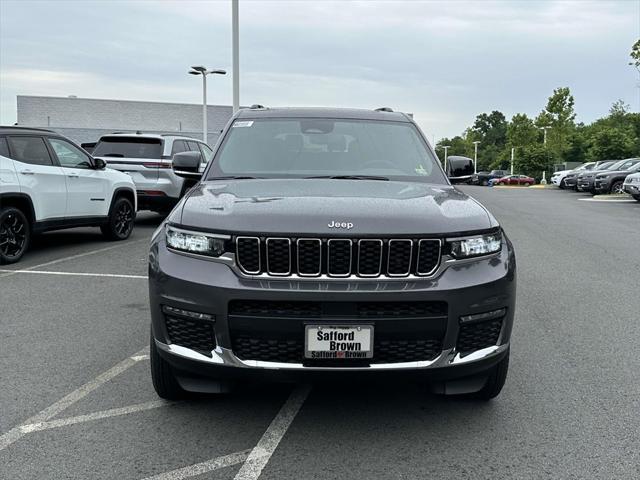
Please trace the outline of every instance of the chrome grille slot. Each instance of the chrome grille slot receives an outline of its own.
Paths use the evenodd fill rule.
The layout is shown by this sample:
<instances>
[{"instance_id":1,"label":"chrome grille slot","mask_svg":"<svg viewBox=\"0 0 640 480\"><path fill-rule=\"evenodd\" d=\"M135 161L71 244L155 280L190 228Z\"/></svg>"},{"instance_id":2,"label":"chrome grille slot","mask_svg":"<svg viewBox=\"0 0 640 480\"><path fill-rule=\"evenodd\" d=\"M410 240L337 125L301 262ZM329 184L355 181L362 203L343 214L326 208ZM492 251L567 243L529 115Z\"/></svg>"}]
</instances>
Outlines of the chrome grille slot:
<instances>
[{"instance_id":1,"label":"chrome grille slot","mask_svg":"<svg viewBox=\"0 0 640 480\"><path fill-rule=\"evenodd\" d=\"M299 276L319 276L322 272L322 241L319 239L299 238L296 243L297 249L297 268Z\"/></svg>"},{"instance_id":2,"label":"chrome grille slot","mask_svg":"<svg viewBox=\"0 0 640 480\"><path fill-rule=\"evenodd\" d=\"M327 272L329 276L338 277L345 277L349 276L351 272L352 254L352 241L349 239L330 239L327 243Z\"/></svg>"},{"instance_id":3,"label":"chrome grille slot","mask_svg":"<svg viewBox=\"0 0 640 480\"><path fill-rule=\"evenodd\" d=\"M364 277L375 277L381 275L382 265L382 260L383 242L379 239L362 239L358 241L358 275Z\"/></svg>"},{"instance_id":4,"label":"chrome grille slot","mask_svg":"<svg viewBox=\"0 0 640 480\"><path fill-rule=\"evenodd\" d=\"M418 244L418 255L416 271L417 275L431 275L438 267L440 262L441 248L441 241L437 240L421 239Z\"/></svg>"},{"instance_id":5,"label":"chrome grille slot","mask_svg":"<svg viewBox=\"0 0 640 480\"><path fill-rule=\"evenodd\" d=\"M268 238L266 241L266 257L267 273L277 276L283 276L291 274L291 240L288 238Z\"/></svg>"},{"instance_id":6,"label":"chrome grille slot","mask_svg":"<svg viewBox=\"0 0 640 480\"><path fill-rule=\"evenodd\" d=\"M392 276L406 276L410 274L411 270L412 255L413 245L413 241L409 239L393 239L388 241L387 275Z\"/></svg>"},{"instance_id":7,"label":"chrome grille slot","mask_svg":"<svg viewBox=\"0 0 640 480\"><path fill-rule=\"evenodd\" d=\"M261 272L261 264L260 239L256 237L237 237L236 242L236 252L237 262L242 271L248 274L257 274Z\"/></svg>"}]
</instances>

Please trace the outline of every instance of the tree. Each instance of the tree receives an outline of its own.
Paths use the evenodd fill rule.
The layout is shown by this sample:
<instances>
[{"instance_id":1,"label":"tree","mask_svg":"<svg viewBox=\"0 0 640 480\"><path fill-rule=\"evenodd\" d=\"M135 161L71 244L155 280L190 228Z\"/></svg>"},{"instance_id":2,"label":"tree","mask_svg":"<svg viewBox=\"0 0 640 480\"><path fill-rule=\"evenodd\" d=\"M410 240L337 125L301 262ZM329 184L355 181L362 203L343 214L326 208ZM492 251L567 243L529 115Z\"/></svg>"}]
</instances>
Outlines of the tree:
<instances>
[{"instance_id":1,"label":"tree","mask_svg":"<svg viewBox=\"0 0 640 480\"><path fill-rule=\"evenodd\" d=\"M475 140L479 140L486 145L494 145L498 147L502 147L506 144L507 122L503 113L495 110L490 113L491 114L484 113L477 115L474 124L471 128L471 133Z\"/></svg>"},{"instance_id":2,"label":"tree","mask_svg":"<svg viewBox=\"0 0 640 480\"><path fill-rule=\"evenodd\" d=\"M640 70L640 39L638 39L633 45L630 54L632 61L628 64L634 66Z\"/></svg>"},{"instance_id":3,"label":"tree","mask_svg":"<svg viewBox=\"0 0 640 480\"><path fill-rule=\"evenodd\" d=\"M448 149L447 156L455 155L471 157L473 156L473 146L468 139L461 136L456 136L452 138L444 138L439 141L436 146L436 151L442 163L444 159L444 145L448 145L450 148Z\"/></svg>"},{"instance_id":4,"label":"tree","mask_svg":"<svg viewBox=\"0 0 640 480\"><path fill-rule=\"evenodd\" d=\"M609 159L614 160L627 158L633 156L635 144L633 137L622 130L609 127L604 127L592 135L587 153L590 160L602 160Z\"/></svg>"},{"instance_id":5,"label":"tree","mask_svg":"<svg viewBox=\"0 0 640 480\"><path fill-rule=\"evenodd\" d=\"M567 140L574 126L575 115L574 106L574 97L572 96L568 87L562 87L554 90L553 94L549 97L545 111L550 122L550 128L548 134L547 146L553 151L558 159L562 159L567 146Z\"/></svg>"},{"instance_id":6,"label":"tree","mask_svg":"<svg viewBox=\"0 0 640 480\"><path fill-rule=\"evenodd\" d=\"M523 147L534 143L538 140L539 132L534 123L526 114L517 114L513 116L507 128L507 138L508 144L512 147Z\"/></svg>"},{"instance_id":7,"label":"tree","mask_svg":"<svg viewBox=\"0 0 640 480\"><path fill-rule=\"evenodd\" d=\"M556 160L556 158L552 150L545 148L540 145L531 145L522 149L520 154L516 156L514 164L518 172L523 173L538 179L542 178L542 172L545 171L549 172Z\"/></svg>"},{"instance_id":8,"label":"tree","mask_svg":"<svg viewBox=\"0 0 640 480\"><path fill-rule=\"evenodd\" d=\"M630 107L629 105L625 103L622 99L620 99L613 103L609 111L610 117L623 117L629 113Z\"/></svg>"}]
</instances>

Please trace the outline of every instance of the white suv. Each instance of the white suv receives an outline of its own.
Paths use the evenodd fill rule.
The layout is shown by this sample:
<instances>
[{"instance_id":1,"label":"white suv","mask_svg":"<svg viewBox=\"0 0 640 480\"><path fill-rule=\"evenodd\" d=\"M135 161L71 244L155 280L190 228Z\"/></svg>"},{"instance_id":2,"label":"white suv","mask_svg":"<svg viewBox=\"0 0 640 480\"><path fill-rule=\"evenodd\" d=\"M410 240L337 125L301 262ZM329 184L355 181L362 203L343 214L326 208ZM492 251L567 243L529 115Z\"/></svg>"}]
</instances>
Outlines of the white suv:
<instances>
[{"instance_id":1,"label":"white suv","mask_svg":"<svg viewBox=\"0 0 640 480\"><path fill-rule=\"evenodd\" d=\"M138 198L138 209L143 210L151 210L163 213L168 213L194 182L187 182L172 171L172 159L175 154L192 151L199 153L201 160L201 171L213 155L213 151L207 144L199 140L185 136L131 133L116 133L108 135L102 136L96 145L92 153L94 157L100 158L106 162L109 167L129 174L136 185Z\"/></svg>"},{"instance_id":2,"label":"white suv","mask_svg":"<svg viewBox=\"0 0 640 480\"><path fill-rule=\"evenodd\" d=\"M50 230L86 226L99 226L106 237L115 240L123 240L130 236L134 226L136 207L135 185L128 175L107 168L102 160L93 158L68 139L52 131L19 127L0 127L0 264L17 262L27 250L32 234Z\"/></svg>"},{"instance_id":3,"label":"white suv","mask_svg":"<svg viewBox=\"0 0 640 480\"><path fill-rule=\"evenodd\" d=\"M623 190L631 195L636 200L640 202L640 172L634 173L626 176L623 186Z\"/></svg>"}]
</instances>

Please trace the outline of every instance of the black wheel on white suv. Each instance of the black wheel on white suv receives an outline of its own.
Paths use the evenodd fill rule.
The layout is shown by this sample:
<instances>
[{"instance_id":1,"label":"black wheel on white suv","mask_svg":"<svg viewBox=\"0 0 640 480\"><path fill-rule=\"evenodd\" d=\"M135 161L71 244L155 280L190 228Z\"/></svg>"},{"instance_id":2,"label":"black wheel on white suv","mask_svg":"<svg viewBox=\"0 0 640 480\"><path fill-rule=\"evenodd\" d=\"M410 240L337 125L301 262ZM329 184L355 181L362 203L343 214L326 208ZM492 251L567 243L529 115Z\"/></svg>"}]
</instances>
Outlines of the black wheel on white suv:
<instances>
[{"instance_id":1,"label":"black wheel on white suv","mask_svg":"<svg viewBox=\"0 0 640 480\"><path fill-rule=\"evenodd\" d=\"M566 188L566 184L565 179L562 179L559 185L560 190L561 189L565 189Z\"/></svg>"},{"instance_id":2,"label":"black wheel on white suv","mask_svg":"<svg viewBox=\"0 0 640 480\"><path fill-rule=\"evenodd\" d=\"M130 236L133 230L135 218L135 212L132 204L126 197L118 197L110 210L108 221L107 223L101 226L102 233L108 238L112 240L125 240Z\"/></svg>"},{"instance_id":3,"label":"black wheel on white suv","mask_svg":"<svg viewBox=\"0 0 640 480\"><path fill-rule=\"evenodd\" d=\"M30 241L30 226L28 220L22 211L14 207L7 207L0 210L0 264L8 264L17 262L23 255L27 249Z\"/></svg>"}]
</instances>

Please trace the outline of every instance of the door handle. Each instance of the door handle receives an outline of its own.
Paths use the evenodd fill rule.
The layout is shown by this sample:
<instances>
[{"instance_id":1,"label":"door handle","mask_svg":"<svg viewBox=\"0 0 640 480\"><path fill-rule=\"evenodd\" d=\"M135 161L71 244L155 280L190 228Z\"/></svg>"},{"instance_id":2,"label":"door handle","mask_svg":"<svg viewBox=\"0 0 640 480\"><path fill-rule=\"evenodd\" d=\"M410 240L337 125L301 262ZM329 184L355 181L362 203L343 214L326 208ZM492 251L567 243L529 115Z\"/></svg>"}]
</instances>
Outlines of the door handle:
<instances>
[{"instance_id":1,"label":"door handle","mask_svg":"<svg viewBox=\"0 0 640 480\"><path fill-rule=\"evenodd\" d=\"M67 176L70 178L77 178L80 176L77 174L68 174Z\"/></svg>"},{"instance_id":2,"label":"door handle","mask_svg":"<svg viewBox=\"0 0 640 480\"><path fill-rule=\"evenodd\" d=\"M34 175L35 173L34 171L30 170L22 170L19 172L23 175Z\"/></svg>"}]
</instances>

